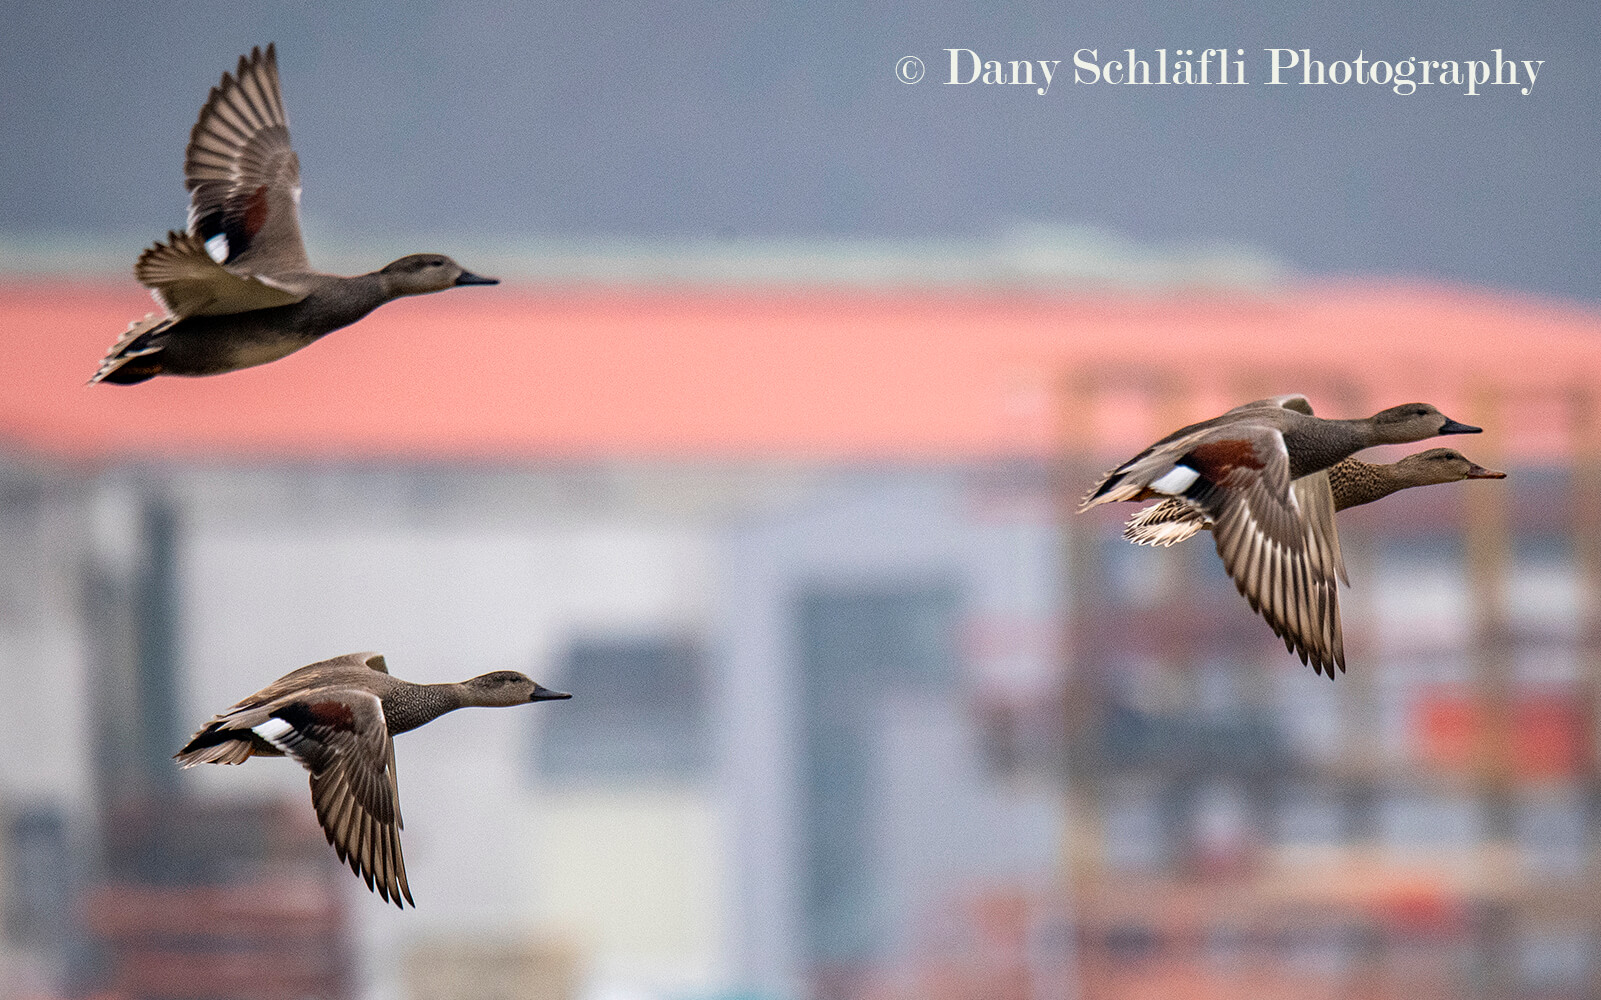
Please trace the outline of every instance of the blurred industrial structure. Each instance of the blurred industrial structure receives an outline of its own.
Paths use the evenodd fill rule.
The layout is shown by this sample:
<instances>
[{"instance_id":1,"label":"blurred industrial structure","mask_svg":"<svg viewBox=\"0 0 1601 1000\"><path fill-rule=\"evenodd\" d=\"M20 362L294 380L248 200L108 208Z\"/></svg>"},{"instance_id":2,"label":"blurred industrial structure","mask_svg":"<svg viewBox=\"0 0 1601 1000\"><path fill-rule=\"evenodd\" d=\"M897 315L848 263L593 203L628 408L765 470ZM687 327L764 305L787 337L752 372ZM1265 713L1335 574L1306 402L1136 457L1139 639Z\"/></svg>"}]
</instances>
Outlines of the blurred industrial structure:
<instances>
[{"instance_id":1,"label":"blurred industrial structure","mask_svg":"<svg viewBox=\"0 0 1601 1000\"><path fill-rule=\"evenodd\" d=\"M1068 737L1069 834L1064 853L1084 995L1351 997L1582 997L1601 993L1601 908L1594 899L1597 701L1601 672L1595 632L1601 490L1596 384L1590 370L1532 365L1470 380L1454 394L1487 429L1460 446L1482 461L1517 469L1504 488L1418 489L1341 517L1353 585L1345 604L1354 629L1350 673L1331 684L1310 683L1265 629L1240 627L1241 612L1205 537L1170 551L1133 550L1101 527L1070 523ZM1076 371L1065 385L1076 483L1090 482L1112 450L1096 439L1094 415L1120 394L1144 396L1145 412L1164 426L1203 417L1220 391L1290 384L1342 413L1367 413L1394 402L1344 373L1270 371L1237 357L1202 373L1160 365Z\"/></svg>"},{"instance_id":2,"label":"blurred industrial structure","mask_svg":"<svg viewBox=\"0 0 1601 1000\"><path fill-rule=\"evenodd\" d=\"M406 301L283 362L219 379L83 388L101 348L141 305L136 294L64 283L0 289L15 390L0 401L0 677L0 868L5 920L0 997L222 997L239 974L261 995L755 998L1490 997L1593 997L1597 988L1595 628L1601 477L1591 386L1601 384L1601 317L1581 309L1457 290L1395 287L928 287L879 289L538 286L462 302ZM1235 594L1204 537L1160 552L1122 543L1117 512L1069 513L1094 474L1171 428L1245 399L1293 389L1338 417L1423 398L1487 431L1452 443L1511 479L1418 489L1341 516L1353 587L1344 598L1351 671L1331 684L1294 662ZM574 692L573 701L516 712L458 713L396 740L414 910L388 909L334 862L312 821L304 773L284 760L176 771L166 757L209 715L300 663L356 649L381 649L398 675L430 682L513 668ZM250 969L268 969L297 980L274 993Z\"/></svg>"}]
</instances>

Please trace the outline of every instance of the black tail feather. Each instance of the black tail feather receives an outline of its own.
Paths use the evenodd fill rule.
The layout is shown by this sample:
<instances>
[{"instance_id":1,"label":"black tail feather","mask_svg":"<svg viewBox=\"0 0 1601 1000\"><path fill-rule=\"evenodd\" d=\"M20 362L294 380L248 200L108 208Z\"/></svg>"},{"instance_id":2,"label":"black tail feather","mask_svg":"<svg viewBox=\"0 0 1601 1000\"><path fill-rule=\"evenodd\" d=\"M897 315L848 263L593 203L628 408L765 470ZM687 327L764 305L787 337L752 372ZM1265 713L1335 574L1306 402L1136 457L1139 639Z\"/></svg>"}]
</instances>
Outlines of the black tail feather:
<instances>
[{"instance_id":1,"label":"black tail feather","mask_svg":"<svg viewBox=\"0 0 1601 1000\"><path fill-rule=\"evenodd\" d=\"M213 746L240 739L242 734L237 731L223 730L218 722L211 722L190 740L176 756L180 756Z\"/></svg>"}]
</instances>

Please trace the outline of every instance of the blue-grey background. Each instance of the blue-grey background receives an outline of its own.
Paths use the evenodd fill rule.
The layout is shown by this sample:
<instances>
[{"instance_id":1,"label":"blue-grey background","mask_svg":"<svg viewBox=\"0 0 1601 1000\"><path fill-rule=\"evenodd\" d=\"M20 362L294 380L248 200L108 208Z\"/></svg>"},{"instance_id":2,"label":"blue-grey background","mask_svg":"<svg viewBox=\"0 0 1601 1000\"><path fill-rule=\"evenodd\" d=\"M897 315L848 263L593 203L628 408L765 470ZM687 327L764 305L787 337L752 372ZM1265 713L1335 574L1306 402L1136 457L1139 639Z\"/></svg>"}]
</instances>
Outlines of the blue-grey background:
<instances>
[{"instance_id":1,"label":"blue-grey background","mask_svg":"<svg viewBox=\"0 0 1601 1000\"><path fill-rule=\"evenodd\" d=\"M207 88L253 44L277 41L312 232L452 237L665 240L972 237L1021 221L1094 225L1142 241L1214 242L1252 246L1311 274L1421 277L1595 301L1601 298L1601 201L1597 181L1601 9L1594 4L1352 3L1295 11L1215 2L1113 5L918 3L463 3L347 3L320 8L264 3L0 5L0 237L151 238L182 222L181 147ZM1043 99L1024 87L942 86L944 49L958 45L997 59L1061 59L1064 74L1076 48L1244 47L1254 85L1244 88L1057 86ZM1404 98L1383 87L1262 87L1265 46L1310 47L1323 59L1489 59L1491 50L1546 62L1530 97L1504 87L1474 98L1440 86ZM896 82L893 64L909 53L929 63L930 76L915 87Z\"/></svg>"}]
</instances>

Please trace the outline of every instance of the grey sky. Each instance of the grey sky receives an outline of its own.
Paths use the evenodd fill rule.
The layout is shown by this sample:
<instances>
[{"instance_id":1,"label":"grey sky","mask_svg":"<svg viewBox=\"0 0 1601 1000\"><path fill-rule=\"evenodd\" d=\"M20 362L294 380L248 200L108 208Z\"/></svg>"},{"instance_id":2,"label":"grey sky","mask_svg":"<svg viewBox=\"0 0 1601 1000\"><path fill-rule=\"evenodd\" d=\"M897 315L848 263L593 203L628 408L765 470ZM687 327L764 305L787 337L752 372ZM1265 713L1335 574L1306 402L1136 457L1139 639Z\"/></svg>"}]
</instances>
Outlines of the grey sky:
<instances>
[{"instance_id":1,"label":"grey sky","mask_svg":"<svg viewBox=\"0 0 1601 1000\"><path fill-rule=\"evenodd\" d=\"M1601 197L1597 166L1601 87L1601 6L1376 2L1285 13L1221 3L1133 4L1115 13L1041 2L994 11L979 3L764 3L412 4L391 1L303 7L263 3L4 5L0 50L0 239L59 234L144 241L182 223L181 148L208 87L253 44L277 41L292 129L302 159L308 229L396 236L414 233L500 241L521 237L666 239L980 238L1016 222L1090 224L1146 242L1225 242L1258 247L1308 273L1415 276L1601 301ZM1266 46L1311 47L1318 58L1491 59L1490 50L1545 61L1531 96L1496 87L1476 98L1444 86L1403 98L1380 86L1264 87ZM1098 47L1103 59L1126 48L1245 48L1250 88L1071 86L1074 50ZM1051 93L1041 98L1025 87L943 86L947 46L998 59L1062 59ZM930 72L916 87L897 83L892 68L902 55L923 57Z\"/></svg>"}]
</instances>

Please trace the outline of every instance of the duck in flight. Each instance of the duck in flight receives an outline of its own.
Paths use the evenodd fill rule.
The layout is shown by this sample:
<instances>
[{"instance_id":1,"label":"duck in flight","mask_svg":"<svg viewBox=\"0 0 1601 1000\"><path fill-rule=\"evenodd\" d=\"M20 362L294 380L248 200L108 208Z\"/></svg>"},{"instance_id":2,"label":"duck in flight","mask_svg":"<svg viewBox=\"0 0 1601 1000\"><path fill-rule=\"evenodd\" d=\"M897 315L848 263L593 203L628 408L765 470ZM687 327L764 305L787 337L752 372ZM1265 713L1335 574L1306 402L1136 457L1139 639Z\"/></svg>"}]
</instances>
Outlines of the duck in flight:
<instances>
[{"instance_id":1,"label":"duck in flight","mask_svg":"<svg viewBox=\"0 0 1601 1000\"><path fill-rule=\"evenodd\" d=\"M187 227L141 253L134 274L165 310L134 322L108 352L90 383L137 384L159 375L214 375L275 361L360 318L394 298L440 291L454 286L498 284L498 280L471 274L446 255L428 253L408 255L374 272L347 278L313 270L304 249L298 215L301 187L298 159L290 143L273 44L264 51L256 48L212 89L192 130L185 156L185 182L190 195Z\"/></svg>"},{"instance_id":2,"label":"duck in flight","mask_svg":"<svg viewBox=\"0 0 1601 1000\"><path fill-rule=\"evenodd\" d=\"M448 712L467 706L500 707L569 698L568 694L548 690L517 671L496 671L456 683L415 684L392 677L380 653L347 654L297 669L213 718L174 756L185 769L201 763L242 764L252 756L289 756L310 772L311 797L318 820L339 857L382 898L402 908L412 903L398 836L403 825L399 808L393 736L419 727Z\"/></svg>"},{"instance_id":3,"label":"duck in flight","mask_svg":"<svg viewBox=\"0 0 1601 1000\"><path fill-rule=\"evenodd\" d=\"M1216 548L1239 591L1292 652L1332 679L1335 669L1346 670L1336 588L1346 577L1334 520L1336 505L1328 469L1358 451L1381 444L1409 443L1444 434L1480 433L1481 429L1449 419L1429 404L1411 403L1389 408L1362 420L1327 420L1316 417L1304 395L1287 395L1245 404L1217 417L1177 430L1105 475L1082 501L1080 512L1108 502L1169 498L1197 511L1211 526Z\"/></svg>"}]
</instances>

